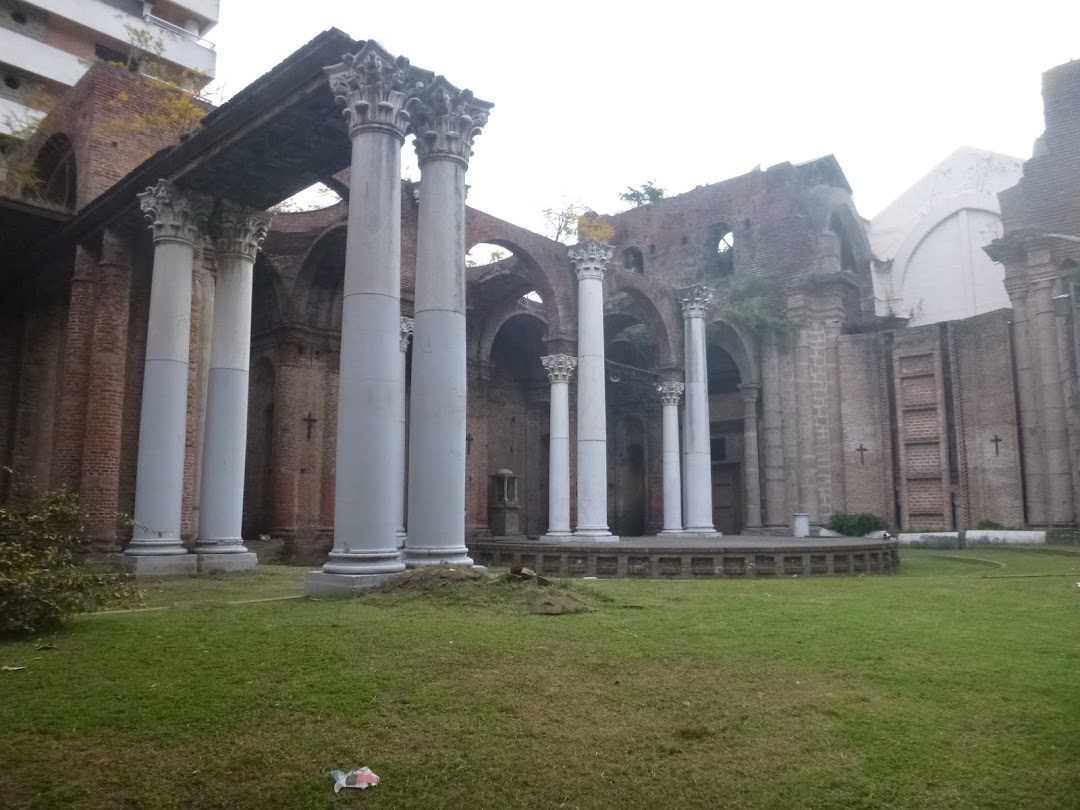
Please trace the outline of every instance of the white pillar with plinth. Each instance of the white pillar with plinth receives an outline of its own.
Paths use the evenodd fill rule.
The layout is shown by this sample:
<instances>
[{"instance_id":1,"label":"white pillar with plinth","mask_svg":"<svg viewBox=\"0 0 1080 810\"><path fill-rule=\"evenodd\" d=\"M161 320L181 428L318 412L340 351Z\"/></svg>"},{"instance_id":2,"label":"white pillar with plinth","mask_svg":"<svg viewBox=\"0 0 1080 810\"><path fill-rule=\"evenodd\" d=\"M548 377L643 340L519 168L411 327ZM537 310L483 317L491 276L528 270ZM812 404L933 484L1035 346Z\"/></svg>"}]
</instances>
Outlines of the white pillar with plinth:
<instances>
[{"instance_id":1,"label":"white pillar with plinth","mask_svg":"<svg viewBox=\"0 0 1080 810\"><path fill-rule=\"evenodd\" d=\"M712 493L711 442L706 353L705 319L713 291L702 285L694 285L678 291L685 322L685 410L686 472L684 483L686 490L685 532L698 535L718 536L713 524Z\"/></svg>"},{"instance_id":2,"label":"white pillar with plinth","mask_svg":"<svg viewBox=\"0 0 1080 810\"><path fill-rule=\"evenodd\" d=\"M570 445L569 422L569 381L577 364L576 357L564 354L557 354L540 358L550 382L549 436L549 492L548 531L543 537L562 541L571 539L573 535L570 522Z\"/></svg>"},{"instance_id":3,"label":"white pillar with plinth","mask_svg":"<svg viewBox=\"0 0 1080 810\"><path fill-rule=\"evenodd\" d=\"M679 428L679 403L685 388L683 382L669 381L659 385L657 389L662 403L662 464L663 486L663 527L661 534L683 534L682 501L682 459L680 451Z\"/></svg>"}]
</instances>

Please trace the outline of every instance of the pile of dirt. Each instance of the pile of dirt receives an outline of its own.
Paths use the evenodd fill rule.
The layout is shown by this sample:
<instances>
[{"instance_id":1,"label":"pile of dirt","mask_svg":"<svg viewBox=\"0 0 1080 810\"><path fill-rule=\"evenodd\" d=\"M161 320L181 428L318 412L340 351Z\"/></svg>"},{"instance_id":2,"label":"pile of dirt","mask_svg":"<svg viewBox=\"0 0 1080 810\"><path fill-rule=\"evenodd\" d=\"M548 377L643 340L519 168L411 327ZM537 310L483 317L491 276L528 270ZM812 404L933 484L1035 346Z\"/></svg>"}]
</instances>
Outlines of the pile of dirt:
<instances>
[{"instance_id":1,"label":"pile of dirt","mask_svg":"<svg viewBox=\"0 0 1080 810\"><path fill-rule=\"evenodd\" d=\"M495 573L469 567L442 565L412 569L395 576L360 597L361 601L382 605L411 604L422 602L438 605L470 606L501 612L522 612L546 615L561 615L597 611L600 601L589 593L577 590L567 582Z\"/></svg>"}]
</instances>

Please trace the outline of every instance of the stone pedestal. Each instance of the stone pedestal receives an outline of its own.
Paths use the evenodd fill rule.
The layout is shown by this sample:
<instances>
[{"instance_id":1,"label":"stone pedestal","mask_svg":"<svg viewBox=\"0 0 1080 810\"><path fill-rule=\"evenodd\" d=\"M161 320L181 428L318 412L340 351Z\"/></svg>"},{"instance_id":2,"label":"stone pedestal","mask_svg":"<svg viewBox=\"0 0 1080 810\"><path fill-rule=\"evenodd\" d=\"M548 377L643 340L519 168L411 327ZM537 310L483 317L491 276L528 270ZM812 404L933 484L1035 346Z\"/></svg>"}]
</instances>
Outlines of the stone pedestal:
<instances>
[{"instance_id":1,"label":"stone pedestal","mask_svg":"<svg viewBox=\"0 0 1080 810\"><path fill-rule=\"evenodd\" d=\"M569 249L569 254L578 278L578 347L577 446L577 525L574 532L575 536L595 540L618 540L609 532L607 511L608 505L607 480L606 380L603 317L603 271L613 252L612 248L593 239Z\"/></svg>"},{"instance_id":2,"label":"stone pedestal","mask_svg":"<svg viewBox=\"0 0 1080 810\"><path fill-rule=\"evenodd\" d=\"M681 534L683 530L682 516L681 457L679 443L679 429L678 406L685 387L683 383L671 381L661 384L658 389L662 404L662 452L664 523L661 534Z\"/></svg>"},{"instance_id":3,"label":"stone pedestal","mask_svg":"<svg viewBox=\"0 0 1080 810\"><path fill-rule=\"evenodd\" d=\"M559 540L569 540L572 536L570 520L570 460L569 403L568 395L569 381L577 362L573 356L558 354L540 358L547 372L551 386L549 421L549 489L548 530L544 538Z\"/></svg>"},{"instance_id":4,"label":"stone pedestal","mask_svg":"<svg viewBox=\"0 0 1080 810\"><path fill-rule=\"evenodd\" d=\"M447 563L471 565L465 540L466 440L465 206L465 177L473 141L486 121L490 105L436 77L410 108L421 177L417 240L414 327L410 410L408 528L403 560L410 567Z\"/></svg>"},{"instance_id":5,"label":"stone pedestal","mask_svg":"<svg viewBox=\"0 0 1080 810\"><path fill-rule=\"evenodd\" d=\"M252 283L255 257L269 227L270 217L225 203L219 225L217 273L214 303L210 366L208 380L198 539L196 547L199 571L235 571L255 567L258 558L244 547L241 535L247 431Z\"/></svg>"},{"instance_id":6,"label":"stone pedestal","mask_svg":"<svg viewBox=\"0 0 1080 810\"><path fill-rule=\"evenodd\" d=\"M128 569L140 577L193 573L197 562L180 541L187 420L187 399L194 248L211 210L208 200L186 192L166 181L162 181L139 196L142 209L152 221L154 260L146 349L138 451L133 540L125 551Z\"/></svg>"},{"instance_id":7,"label":"stone pedestal","mask_svg":"<svg viewBox=\"0 0 1080 810\"><path fill-rule=\"evenodd\" d=\"M686 324L685 334L686 460L686 503L685 528L687 532L715 535L712 512L712 487L711 444L706 356L705 317L713 292L700 284L680 290L680 300Z\"/></svg>"}]
</instances>

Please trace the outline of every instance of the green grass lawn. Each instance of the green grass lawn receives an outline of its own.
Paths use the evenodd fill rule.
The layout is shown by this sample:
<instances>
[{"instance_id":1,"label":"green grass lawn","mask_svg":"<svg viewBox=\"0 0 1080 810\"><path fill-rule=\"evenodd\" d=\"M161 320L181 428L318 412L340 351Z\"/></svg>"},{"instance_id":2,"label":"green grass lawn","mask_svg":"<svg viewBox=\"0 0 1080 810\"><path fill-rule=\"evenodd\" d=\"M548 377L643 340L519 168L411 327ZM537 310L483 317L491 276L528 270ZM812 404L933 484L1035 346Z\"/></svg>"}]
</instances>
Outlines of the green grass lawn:
<instances>
[{"instance_id":1,"label":"green grass lawn","mask_svg":"<svg viewBox=\"0 0 1080 810\"><path fill-rule=\"evenodd\" d=\"M599 612L545 617L445 600L322 602L279 598L299 593L303 570L271 567L251 577L173 581L148 590L149 610L84 616L46 639L0 643L0 664L28 668L0 674L0 808L714 808L1079 808L1080 793L1080 555L1063 547L1058 554L1037 550L906 551L900 576L749 581L605 581L575 585L602 600ZM328 770L370 766L384 781L372 791L333 793Z\"/></svg>"}]
</instances>

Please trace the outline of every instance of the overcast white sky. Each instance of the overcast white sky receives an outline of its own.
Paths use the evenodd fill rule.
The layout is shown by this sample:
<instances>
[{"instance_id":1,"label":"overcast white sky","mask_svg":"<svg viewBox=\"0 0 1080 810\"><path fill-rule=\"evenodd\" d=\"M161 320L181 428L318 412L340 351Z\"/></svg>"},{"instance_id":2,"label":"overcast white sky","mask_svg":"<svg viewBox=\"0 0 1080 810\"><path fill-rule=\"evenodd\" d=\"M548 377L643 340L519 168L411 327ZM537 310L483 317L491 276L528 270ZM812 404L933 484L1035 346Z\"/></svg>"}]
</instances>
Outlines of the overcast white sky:
<instances>
[{"instance_id":1,"label":"overcast white sky","mask_svg":"<svg viewBox=\"0 0 1080 810\"><path fill-rule=\"evenodd\" d=\"M551 0L539 4L511 0L343 2L339 0L221 0L221 22L207 37L218 45L218 79L230 97L325 28L337 27L357 39L374 38L391 50L496 104L489 124L477 142L469 173L469 204L522 225L541 230L540 210L573 198L607 214L622 208L617 192L652 178L671 194L788 160L798 162L834 152L851 182L860 212L870 218L958 146L969 145L1027 158L1043 126L1039 74L1080 54L1080 3L1075 0L950 0L895 2L666 0L648 3Z\"/></svg>"}]
</instances>

